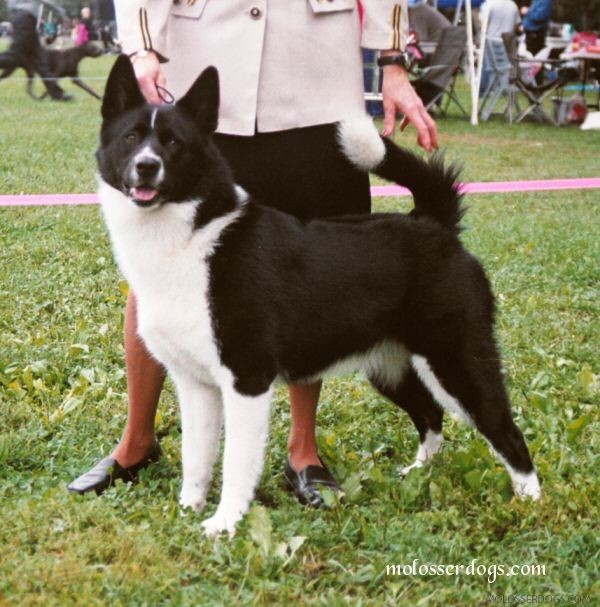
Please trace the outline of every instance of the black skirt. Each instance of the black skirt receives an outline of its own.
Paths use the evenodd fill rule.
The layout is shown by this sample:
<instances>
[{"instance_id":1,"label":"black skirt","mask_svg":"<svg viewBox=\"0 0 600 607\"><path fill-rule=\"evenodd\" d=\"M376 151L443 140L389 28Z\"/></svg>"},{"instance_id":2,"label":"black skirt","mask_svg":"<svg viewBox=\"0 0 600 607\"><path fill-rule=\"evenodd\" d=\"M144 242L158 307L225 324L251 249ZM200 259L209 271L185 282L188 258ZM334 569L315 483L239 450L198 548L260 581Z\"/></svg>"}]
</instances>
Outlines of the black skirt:
<instances>
[{"instance_id":1,"label":"black skirt","mask_svg":"<svg viewBox=\"0 0 600 607\"><path fill-rule=\"evenodd\" d=\"M336 142L336 127L333 123L270 133L258 133L251 137L219 134L215 135L215 142L233 169L235 180L259 202L295 216L302 220L370 212L371 204L368 174L355 168L341 152Z\"/></svg>"}]
</instances>

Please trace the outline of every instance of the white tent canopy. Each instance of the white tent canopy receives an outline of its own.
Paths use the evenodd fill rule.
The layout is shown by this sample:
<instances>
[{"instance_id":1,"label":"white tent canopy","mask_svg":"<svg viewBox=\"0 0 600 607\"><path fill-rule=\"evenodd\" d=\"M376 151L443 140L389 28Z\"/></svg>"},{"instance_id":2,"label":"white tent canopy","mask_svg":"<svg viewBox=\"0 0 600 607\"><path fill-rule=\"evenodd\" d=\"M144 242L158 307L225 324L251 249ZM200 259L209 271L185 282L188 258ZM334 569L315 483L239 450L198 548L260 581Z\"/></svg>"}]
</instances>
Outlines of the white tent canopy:
<instances>
[{"instance_id":1,"label":"white tent canopy","mask_svg":"<svg viewBox=\"0 0 600 607\"><path fill-rule=\"evenodd\" d=\"M470 85L471 97L471 124L478 125L479 86L483 61L480 59L477 74L475 70L475 56L476 52L473 31L472 6L472 0L457 0L455 15L454 20L454 25L457 25L463 8L465 12L465 20L467 36L467 74ZM482 59L485 40L485 35L487 27L487 23L483 24L480 46L478 52L478 56ZM434 0L434 5L437 9L437 0Z\"/></svg>"}]
</instances>

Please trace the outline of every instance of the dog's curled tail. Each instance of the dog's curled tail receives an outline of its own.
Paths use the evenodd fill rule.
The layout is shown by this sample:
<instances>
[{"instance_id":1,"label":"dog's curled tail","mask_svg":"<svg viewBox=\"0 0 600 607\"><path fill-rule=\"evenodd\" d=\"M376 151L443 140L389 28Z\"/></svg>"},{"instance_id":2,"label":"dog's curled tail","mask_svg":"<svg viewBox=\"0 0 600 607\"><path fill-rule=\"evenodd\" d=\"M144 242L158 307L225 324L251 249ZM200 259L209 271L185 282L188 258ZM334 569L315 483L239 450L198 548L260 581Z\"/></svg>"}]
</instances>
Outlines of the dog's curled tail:
<instances>
[{"instance_id":1,"label":"dog's curled tail","mask_svg":"<svg viewBox=\"0 0 600 607\"><path fill-rule=\"evenodd\" d=\"M340 122L338 126L338 142L345 156L357 167L375 174L410 190L414 199L415 207L411 214L416 217L429 217L452 231L459 231L459 224L464 213L461 203L462 197L458 182L459 171L455 165L444 165L442 154L435 154L427 161L378 134L371 119L366 116Z\"/></svg>"}]
</instances>

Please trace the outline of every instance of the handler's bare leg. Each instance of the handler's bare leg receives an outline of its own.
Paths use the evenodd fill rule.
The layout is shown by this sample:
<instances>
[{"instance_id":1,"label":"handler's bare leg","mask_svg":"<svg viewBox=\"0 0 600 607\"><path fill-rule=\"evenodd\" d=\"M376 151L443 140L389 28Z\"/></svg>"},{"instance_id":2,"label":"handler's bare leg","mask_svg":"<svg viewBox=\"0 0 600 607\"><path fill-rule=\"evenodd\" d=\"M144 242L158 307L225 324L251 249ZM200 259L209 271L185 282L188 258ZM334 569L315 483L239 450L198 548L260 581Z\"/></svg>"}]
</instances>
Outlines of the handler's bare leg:
<instances>
[{"instance_id":1,"label":"handler's bare leg","mask_svg":"<svg viewBox=\"0 0 600 607\"><path fill-rule=\"evenodd\" d=\"M125 345L129 403L128 420L122 439L112 455L123 468L137 464L150 452L155 443L154 424L156 411L165 376L164 369L148 352L143 342L137 334L137 310L135 296L131 291L127 301L125 321ZM288 445L290 460L293 468L298 471L309 465L321 466L318 454L315 431L316 425L316 413L321 387L321 382L309 385L290 385L291 416L292 420Z\"/></svg>"},{"instance_id":2,"label":"handler's bare leg","mask_svg":"<svg viewBox=\"0 0 600 607\"><path fill-rule=\"evenodd\" d=\"M308 385L289 385L291 412L291 425L288 443L289 458L293 469L298 472L310 465L322 467L318 452L316 438L316 413L322 382Z\"/></svg>"},{"instance_id":3,"label":"handler's bare leg","mask_svg":"<svg viewBox=\"0 0 600 607\"><path fill-rule=\"evenodd\" d=\"M125 316L125 352L129 407L127 424L122 437L112 455L122 467L128 467L136 464L143 460L151 451L156 441L154 429L156 412L165 377L165 370L148 352L143 342L137 334L137 306L135 296L130 290L127 302Z\"/></svg>"}]
</instances>

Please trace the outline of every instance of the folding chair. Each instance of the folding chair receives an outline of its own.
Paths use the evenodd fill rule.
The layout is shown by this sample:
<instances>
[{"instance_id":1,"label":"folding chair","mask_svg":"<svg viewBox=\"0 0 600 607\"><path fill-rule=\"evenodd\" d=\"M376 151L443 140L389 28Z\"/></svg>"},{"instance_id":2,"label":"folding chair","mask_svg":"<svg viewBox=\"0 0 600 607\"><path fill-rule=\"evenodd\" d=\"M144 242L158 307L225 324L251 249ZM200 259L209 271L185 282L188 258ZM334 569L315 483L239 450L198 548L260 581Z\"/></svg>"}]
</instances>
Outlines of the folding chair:
<instances>
[{"instance_id":1,"label":"folding chair","mask_svg":"<svg viewBox=\"0 0 600 607\"><path fill-rule=\"evenodd\" d=\"M382 79L381 70L377 64L378 52L368 49L362 49L363 63L363 77L365 106L367 113L372 116L379 116L383 115L382 98L381 90L382 86Z\"/></svg>"},{"instance_id":2,"label":"folding chair","mask_svg":"<svg viewBox=\"0 0 600 607\"><path fill-rule=\"evenodd\" d=\"M439 41L432 55L428 66L418 73L417 78L412 81L413 86L428 110L437 104L444 115L446 116L450 102L454 102L460 109L464 115L468 117L468 113L461 104L455 92L455 86L466 44L466 30L462 27L455 27L451 26L443 30ZM442 100L445 96L446 100L445 106L442 108Z\"/></svg>"},{"instance_id":3,"label":"folding chair","mask_svg":"<svg viewBox=\"0 0 600 607\"><path fill-rule=\"evenodd\" d=\"M502 39L489 38L485 42L483 73L487 85L481 99L480 106L480 117L482 121L487 121L494 110L501 96L507 95L507 103L504 111L511 123L514 106L520 114L515 89L511 82L512 65L506 48Z\"/></svg>"},{"instance_id":4,"label":"folding chair","mask_svg":"<svg viewBox=\"0 0 600 607\"><path fill-rule=\"evenodd\" d=\"M560 125L555 118L547 113L543 106L546 99L551 95L558 92L569 80L569 71L558 69L566 62L557 60L523 59L518 57L518 42L516 36L509 34L503 34L502 37L507 50L512 69L510 84L514 86L516 91L522 93L526 98L528 105L524 110L519 112L515 119L517 123L521 121L527 116L531 114L541 121L546 121L556 126ZM551 65L556 68L556 79L538 85L536 78L535 67L540 64Z\"/></svg>"}]
</instances>

